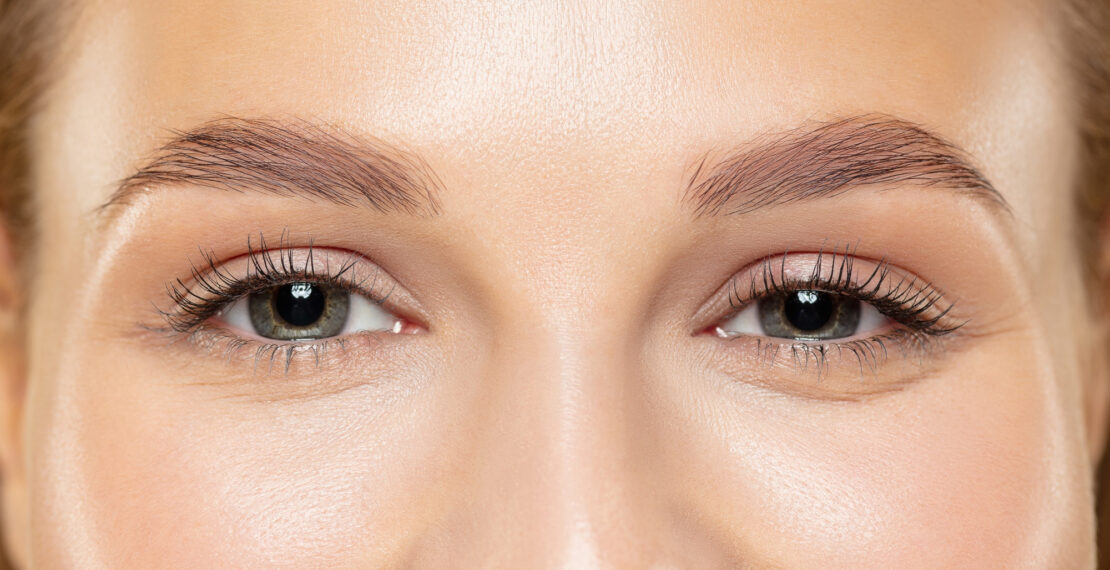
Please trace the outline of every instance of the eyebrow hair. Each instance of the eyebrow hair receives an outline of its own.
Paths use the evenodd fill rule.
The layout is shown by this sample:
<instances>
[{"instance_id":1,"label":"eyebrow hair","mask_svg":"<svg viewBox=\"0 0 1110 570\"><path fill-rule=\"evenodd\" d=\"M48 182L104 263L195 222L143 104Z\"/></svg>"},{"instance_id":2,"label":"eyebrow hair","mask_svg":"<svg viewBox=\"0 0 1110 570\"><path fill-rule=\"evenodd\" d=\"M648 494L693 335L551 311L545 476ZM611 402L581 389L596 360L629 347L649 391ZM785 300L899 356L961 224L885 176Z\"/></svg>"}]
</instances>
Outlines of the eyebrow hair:
<instances>
[{"instance_id":1,"label":"eyebrow hair","mask_svg":"<svg viewBox=\"0 0 1110 570\"><path fill-rule=\"evenodd\" d=\"M712 160L708 154L697 164L683 199L692 206L697 217L743 214L774 205L837 196L861 186L902 184L950 189L984 201L1008 212L1009 206L1003 197L973 164L968 155L953 144L914 123L883 115L864 115L827 122L813 123L783 132L760 136L730 153L722 160Z\"/></svg>"},{"instance_id":2,"label":"eyebrow hair","mask_svg":"<svg viewBox=\"0 0 1110 570\"><path fill-rule=\"evenodd\" d=\"M108 210L158 186L186 184L237 192L252 191L286 197L296 196L319 199L346 206L364 205L381 212L401 212L414 215L433 215L439 212L439 182L426 163L417 156L373 138L355 136L343 130L301 120L282 122L274 120L227 117L208 122L188 131L173 131L173 138L159 149L151 160L123 181L100 210Z\"/></svg>"}]
</instances>

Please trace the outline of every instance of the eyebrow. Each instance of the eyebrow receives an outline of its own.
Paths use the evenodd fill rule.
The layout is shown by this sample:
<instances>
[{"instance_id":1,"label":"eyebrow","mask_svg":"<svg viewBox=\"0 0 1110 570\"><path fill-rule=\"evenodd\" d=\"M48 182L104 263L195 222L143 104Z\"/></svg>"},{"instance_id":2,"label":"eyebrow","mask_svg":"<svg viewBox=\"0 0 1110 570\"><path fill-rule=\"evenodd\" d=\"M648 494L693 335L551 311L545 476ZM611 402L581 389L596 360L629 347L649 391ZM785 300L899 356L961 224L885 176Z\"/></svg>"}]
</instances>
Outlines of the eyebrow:
<instances>
[{"instance_id":1,"label":"eyebrow","mask_svg":"<svg viewBox=\"0 0 1110 570\"><path fill-rule=\"evenodd\" d=\"M683 200L692 207L697 217L746 214L770 206L836 196L861 187L880 185L907 185L943 188L967 195L1008 212L1009 206L1003 197L974 165L968 154L952 143L914 123L883 115L866 115L825 122L813 123L787 131L759 136L715 161L709 153L696 164Z\"/></svg>"},{"instance_id":2,"label":"eyebrow","mask_svg":"<svg viewBox=\"0 0 1110 570\"><path fill-rule=\"evenodd\" d=\"M122 181L100 211L110 210L160 186L186 184L243 193L251 191L286 197L300 196L346 206L364 205L383 213L401 212L413 215L433 215L439 212L439 182L427 164L416 155L369 137L358 137L341 129L300 120L282 122L276 120L227 117L208 122L188 131L174 131L171 139L159 149L147 163Z\"/></svg>"}]
</instances>

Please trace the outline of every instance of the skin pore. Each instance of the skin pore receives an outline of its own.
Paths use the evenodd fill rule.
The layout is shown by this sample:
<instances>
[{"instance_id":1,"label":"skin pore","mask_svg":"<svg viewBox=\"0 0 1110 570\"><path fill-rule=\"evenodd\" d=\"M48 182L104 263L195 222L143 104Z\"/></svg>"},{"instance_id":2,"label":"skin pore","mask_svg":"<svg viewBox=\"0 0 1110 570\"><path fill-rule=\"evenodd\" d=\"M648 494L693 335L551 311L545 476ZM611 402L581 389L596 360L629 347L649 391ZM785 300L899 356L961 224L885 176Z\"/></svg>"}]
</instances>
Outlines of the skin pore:
<instances>
[{"instance_id":1,"label":"skin pore","mask_svg":"<svg viewBox=\"0 0 1110 570\"><path fill-rule=\"evenodd\" d=\"M1092 474L1101 452L1105 380L1089 356L1098 337L1083 298L1083 273L1070 232L1079 140L1053 10L1035 3L891 2L562 4L406 3L133 2L105 0L81 6L58 77L35 118L30 138L39 227L23 358L8 357L4 376L25 390L3 448L5 533L20 567L965 567L1078 567L1094 565ZM389 326L325 341L269 341L236 327L235 310L250 283L333 282L381 305ZM813 289L854 290L899 316L848 340L798 343L751 334L741 313L782 287L802 283Z\"/></svg>"}]
</instances>

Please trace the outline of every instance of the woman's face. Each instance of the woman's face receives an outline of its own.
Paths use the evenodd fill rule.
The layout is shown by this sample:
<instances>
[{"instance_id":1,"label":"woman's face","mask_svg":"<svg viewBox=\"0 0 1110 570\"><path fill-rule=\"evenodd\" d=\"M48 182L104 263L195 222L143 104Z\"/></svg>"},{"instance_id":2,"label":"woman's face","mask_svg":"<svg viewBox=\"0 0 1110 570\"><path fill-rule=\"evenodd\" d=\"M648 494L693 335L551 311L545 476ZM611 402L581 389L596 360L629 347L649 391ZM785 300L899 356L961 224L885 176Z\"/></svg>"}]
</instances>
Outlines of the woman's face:
<instances>
[{"instance_id":1,"label":"woman's face","mask_svg":"<svg viewBox=\"0 0 1110 570\"><path fill-rule=\"evenodd\" d=\"M849 2L608 5L604 3L411 3L129 2L92 2L78 13L31 137L39 224L24 360L10 359L6 375L22 386L4 453L6 528L18 561L38 567L822 567L1070 567L1093 563L1092 467L1101 443L1101 387L1070 209L1078 142L1055 10L1000 2Z\"/></svg>"}]
</instances>

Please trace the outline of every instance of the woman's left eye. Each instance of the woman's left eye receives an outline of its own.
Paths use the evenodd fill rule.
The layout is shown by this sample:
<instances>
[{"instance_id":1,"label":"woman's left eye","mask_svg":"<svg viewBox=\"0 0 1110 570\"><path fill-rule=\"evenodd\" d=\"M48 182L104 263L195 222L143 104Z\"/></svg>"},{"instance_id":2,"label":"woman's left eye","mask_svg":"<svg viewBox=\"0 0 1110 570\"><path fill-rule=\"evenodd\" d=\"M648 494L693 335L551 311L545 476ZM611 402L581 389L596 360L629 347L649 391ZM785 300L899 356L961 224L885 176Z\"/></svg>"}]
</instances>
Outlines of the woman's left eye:
<instances>
[{"instance_id":1,"label":"woman's left eye","mask_svg":"<svg viewBox=\"0 0 1110 570\"><path fill-rule=\"evenodd\" d=\"M254 291L232 302L223 310L220 317L228 326L263 338L284 341L310 341L368 331L381 331L400 332L404 322L386 310L379 304L362 295L329 284L309 282L293 282Z\"/></svg>"},{"instance_id":2,"label":"woman's left eye","mask_svg":"<svg viewBox=\"0 0 1110 570\"><path fill-rule=\"evenodd\" d=\"M798 341L823 341L870 335L890 326L894 322L870 304L848 296L817 290L803 289L768 295L747 306L726 321L716 326L716 332L719 336L732 337L741 335L774 337Z\"/></svg>"}]
</instances>

